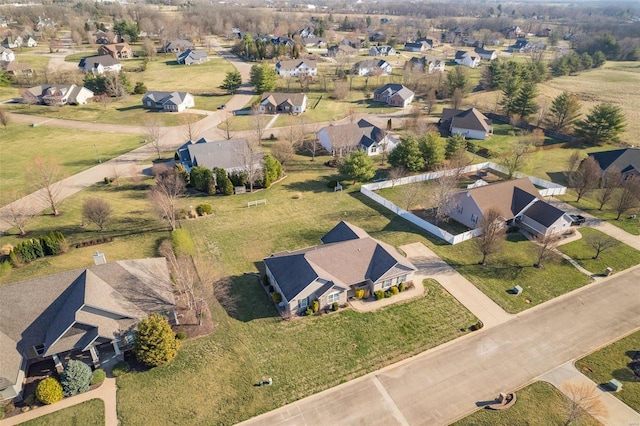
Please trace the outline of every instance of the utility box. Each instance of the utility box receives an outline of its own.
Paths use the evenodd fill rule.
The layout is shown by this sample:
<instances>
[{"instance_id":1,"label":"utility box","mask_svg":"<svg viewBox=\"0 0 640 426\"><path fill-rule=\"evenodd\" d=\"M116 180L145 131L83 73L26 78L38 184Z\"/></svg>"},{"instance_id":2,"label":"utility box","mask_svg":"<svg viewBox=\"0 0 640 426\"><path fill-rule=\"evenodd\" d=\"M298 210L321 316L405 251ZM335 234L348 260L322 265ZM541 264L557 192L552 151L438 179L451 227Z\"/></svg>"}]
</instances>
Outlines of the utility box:
<instances>
[{"instance_id":1,"label":"utility box","mask_svg":"<svg viewBox=\"0 0 640 426\"><path fill-rule=\"evenodd\" d=\"M107 263L105 254L97 251L96 252L93 256L94 263L95 265L99 265L106 264Z\"/></svg>"},{"instance_id":2,"label":"utility box","mask_svg":"<svg viewBox=\"0 0 640 426\"><path fill-rule=\"evenodd\" d=\"M513 294L518 295L520 295L521 294L523 290L521 286L517 285L513 288Z\"/></svg>"},{"instance_id":3,"label":"utility box","mask_svg":"<svg viewBox=\"0 0 640 426\"><path fill-rule=\"evenodd\" d=\"M614 392L619 392L621 389L622 391L622 383L615 379L611 379L608 383L608 387Z\"/></svg>"},{"instance_id":4,"label":"utility box","mask_svg":"<svg viewBox=\"0 0 640 426\"><path fill-rule=\"evenodd\" d=\"M612 267L608 267L605 269L604 276L608 276L607 277L611 275L613 271Z\"/></svg>"}]
</instances>

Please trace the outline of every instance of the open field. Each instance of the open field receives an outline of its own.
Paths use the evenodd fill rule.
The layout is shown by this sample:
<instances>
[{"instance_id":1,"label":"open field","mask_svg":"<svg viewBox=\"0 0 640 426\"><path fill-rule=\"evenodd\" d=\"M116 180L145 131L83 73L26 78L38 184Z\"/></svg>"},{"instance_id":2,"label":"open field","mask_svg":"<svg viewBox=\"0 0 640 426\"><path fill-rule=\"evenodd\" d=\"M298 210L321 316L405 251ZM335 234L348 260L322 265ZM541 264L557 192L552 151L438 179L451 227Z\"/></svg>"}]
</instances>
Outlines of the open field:
<instances>
[{"instance_id":1,"label":"open field","mask_svg":"<svg viewBox=\"0 0 640 426\"><path fill-rule=\"evenodd\" d=\"M56 412L22 423L21 426L65 426L72 425L95 426L103 426L105 421L105 411L104 402L99 399L93 399Z\"/></svg>"},{"instance_id":2,"label":"open field","mask_svg":"<svg viewBox=\"0 0 640 426\"><path fill-rule=\"evenodd\" d=\"M0 206L9 203L14 190L18 193L29 193L33 191L29 184L27 174L34 158L39 157L47 158L52 157L58 161L67 175L71 175L95 166L97 162L96 149L100 160L104 161L125 153L140 146L141 142L140 136L127 134L80 132L71 132L67 129L39 126L34 128L23 124L11 123L6 130L0 130L0 148L3 152L0 156Z\"/></svg>"},{"instance_id":3,"label":"open field","mask_svg":"<svg viewBox=\"0 0 640 426\"><path fill-rule=\"evenodd\" d=\"M578 230L582 233L582 238L576 241L560 246L559 250L568 255L579 263L583 267L592 273L599 274L603 273L607 267L611 267L615 273L640 264L640 251L621 242L616 246L600 254L598 260L591 258L595 255L596 251L586 240L590 237L604 237L603 233L595 229L583 227Z\"/></svg>"},{"instance_id":4,"label":"open field","mask_svg":"<svg viewBox=\"0 0 640 426\"><path fill-rule=\"evenodd\" d=\"M640 332L636 332L616 342L579 360L575 364L577 369L590 378L597 384L604 384L615 378L623 384L622 391L612 394L640 413ZM636 368L634 372L631 367Z\"/></svg>"},{"instance_id":5,"label":"open field","mask_svg":"<svg viewBox=\"0 0 640 426\"><path fill-rule=\"evenodd\" d=\"M531 425L555 425L566 424L568 412L567 407L570 401L558 390L550 384L545 382L534 382L534 383L518 391L515 405L505 411L496 411L481 409L467 417L454 423L455 426L494 426ZM601 424L596 420L585 413L585 416L570 424L578 426L593 426Z\"/></svg>"}]
</instances>

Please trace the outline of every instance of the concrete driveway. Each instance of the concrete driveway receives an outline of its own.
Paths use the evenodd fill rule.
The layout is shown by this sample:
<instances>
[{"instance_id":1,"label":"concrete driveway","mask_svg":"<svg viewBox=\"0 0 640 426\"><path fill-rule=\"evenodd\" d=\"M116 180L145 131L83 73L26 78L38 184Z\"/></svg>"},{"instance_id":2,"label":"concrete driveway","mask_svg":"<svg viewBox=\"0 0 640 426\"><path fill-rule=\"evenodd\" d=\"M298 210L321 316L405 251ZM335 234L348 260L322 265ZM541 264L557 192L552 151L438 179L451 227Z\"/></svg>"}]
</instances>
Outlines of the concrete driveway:
<instances>
[{"instance_id":1,"label":"concrete driveway","mask_svg":"<svg viewBox=\"0 0 640 426\"><path fill-rule=\"evenodd\" d=\"M589 285L562 297L532 308L506 322L465 336L397 364L249 420L242 424L251 425L445 425L463 417L478 409L478 403L495 399L500 392L516 390L536 380L550 370L587 354L635 331L640 329L640 266L603 281Z\"/></svg>"}]
</instances>

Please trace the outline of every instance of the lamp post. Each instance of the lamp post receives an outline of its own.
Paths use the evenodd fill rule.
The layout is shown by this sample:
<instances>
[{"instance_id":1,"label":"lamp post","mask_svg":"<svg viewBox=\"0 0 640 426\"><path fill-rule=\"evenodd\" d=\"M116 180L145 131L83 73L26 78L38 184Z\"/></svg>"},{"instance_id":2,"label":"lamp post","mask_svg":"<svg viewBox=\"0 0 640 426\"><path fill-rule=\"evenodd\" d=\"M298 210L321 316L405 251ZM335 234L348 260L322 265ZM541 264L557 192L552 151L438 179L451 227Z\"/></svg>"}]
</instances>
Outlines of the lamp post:
<instances>
[{"instance_id":1,"label":"lamp post","mask_svg":"<svg viewBox=\"0 0 640 426\"><path fill-rule=\"evenodd\" d=\"M98 163L101 163L101 161L97 148L97 144L93 144L95 151Z\"/></svg>"}]
</instances>

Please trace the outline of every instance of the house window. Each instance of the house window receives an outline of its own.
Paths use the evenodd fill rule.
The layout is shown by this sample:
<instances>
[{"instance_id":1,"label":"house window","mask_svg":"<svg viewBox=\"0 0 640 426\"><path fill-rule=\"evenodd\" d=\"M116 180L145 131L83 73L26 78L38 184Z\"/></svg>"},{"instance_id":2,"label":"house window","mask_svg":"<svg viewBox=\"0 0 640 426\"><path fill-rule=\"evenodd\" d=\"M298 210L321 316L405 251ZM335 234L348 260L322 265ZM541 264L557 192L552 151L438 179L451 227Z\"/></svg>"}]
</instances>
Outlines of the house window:
<instances>
[{"instance_id":1,"label":"house window","mask_svg":"<svg viewBox=\"0 0 640 426\"><path fill-rule=\"evenodd\" d=\"M397 282L400 283L405 282L407 277L406 275L402 275L397 278Z\"/></svg>"},{"instance_id":2,"label":"house window","mask_svg":"<svg viewBox=\"0 0 640 426\"><path fill-rule=\"evenodd\" d=\"M39 356L42 356L44 353L44 344L40 344L40 345L33 346L33 349L35 353Z\"/></svg>"},{"instance_id":3,"label":"house window","mask_svg":"<svg viewBox=\"0 0 640 426\"><path fill-rule=\"evenodd\" d=\"M471 217L471 221L475 224L477 224L478 220L478 216L474 214L472 214Z\"/></svg>"},{"instance_id":4,"label":"house window","mask_svg":"<svg viewBox=\"0 0 640 426\"><path fill-rule=\"evenodd\" d=\"M392 286L392 280L390 279L386 280L385 279L382 283L382 287L383 289L388 288Z\"/></svg>"},{"instance_id":5,"label":"house window","mask_svg":"<svg viewBox=\"0 0 640 426\"><path fill-rule=\"evenodd\" d=\"M463 206L462 205L458 205L456 209L459 214L462 214L463 210Z\"/></svg>"},{"instance_id":6,"label":"house window","mask_svg":"<svg viewBox=\"0 0 640 426\"><path fill-rule=\"evenodd\" d=\"M306 308L308 305L308 296L307 298L299 299L299 300L298 304L300 308Z\"/></svg>"},{"instance_id":7,"label":"house window","mask_svg":"<svg viewBox=\"0 0 640 426\"><path fill-rule=\"evenodd\" d=\"M339 292L335 292L330 294L329 294L327 298L327 303L330 304L334 303L335 302L339 302L340 297L340 293Z\"/></svg>"}]
</instances>

